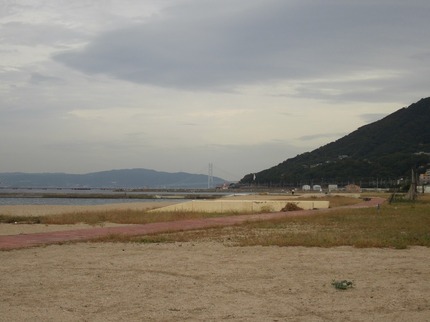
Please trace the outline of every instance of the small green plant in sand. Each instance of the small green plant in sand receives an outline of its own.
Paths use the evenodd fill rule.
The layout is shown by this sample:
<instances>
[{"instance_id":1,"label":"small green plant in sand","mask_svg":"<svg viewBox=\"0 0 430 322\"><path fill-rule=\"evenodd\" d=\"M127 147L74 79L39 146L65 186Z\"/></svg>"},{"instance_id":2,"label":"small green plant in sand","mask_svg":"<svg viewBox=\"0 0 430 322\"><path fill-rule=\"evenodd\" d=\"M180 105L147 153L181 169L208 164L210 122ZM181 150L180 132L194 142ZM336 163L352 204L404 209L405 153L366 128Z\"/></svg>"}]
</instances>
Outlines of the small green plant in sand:
<instances>
[{"instance_id":1,"label":"small green plant in sand","mask_svg":"<svg viewBox=\"0 0 430 322\"><path fill-rule=\"evenodd\" d=\"M331 284L337 289L341 290L345 290L353 287L353 283L352 281L344 280L339 281L335 280L333 280Z\"/></svg>"}]
</instances>

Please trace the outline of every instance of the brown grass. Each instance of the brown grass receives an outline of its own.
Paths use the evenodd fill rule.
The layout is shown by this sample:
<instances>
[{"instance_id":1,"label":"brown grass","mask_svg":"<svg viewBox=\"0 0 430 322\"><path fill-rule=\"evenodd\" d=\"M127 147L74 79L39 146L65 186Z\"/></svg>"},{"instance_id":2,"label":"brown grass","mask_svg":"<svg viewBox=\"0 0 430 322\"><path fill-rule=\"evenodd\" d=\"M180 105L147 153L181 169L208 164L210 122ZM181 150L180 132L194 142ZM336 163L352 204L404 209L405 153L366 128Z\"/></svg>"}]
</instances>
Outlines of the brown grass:
<instances>
[{"instance_id":1,"label":"brown grass","mask_svg":"<svg viewBox=\"0 0 430 322\"><path fill-rule=\"evenodd\" d=\"M379 210L375 208L359 209L341 209L333 210L327 213L280 219L275 220L249 223L239 226L199 230L140 237L125 237L125 240L136 242L167 242L220 241L230 245L251 246L257 245L268 246L276 245L281 246L330 247L341 246L351 246L359 248L384 247L402 249L412 246L423 246L430 247L430 198L426 197L415 203L398 203L390 205L383 205Z\"/></svg>"},{"instance_id":2,"label":"brown grass","mask_svg":"<svg viewBox=\"0 0 430 322\"><path fill-rule=\"evenodd\" d=\"M369 247L382 247L405 248L413 245L430 246L430 204L403 204L401 205L385 205L379 210L373 208L365 209L351 209L337 210L320 215L289 218L267 222L251 223L247 225L248 233L234 239L240 245L267 245L290 246L310 246L327 247L340 246Z\"/></svg>"},{"instance_id":3,"label":"brown grass","mask_svg":"<svg viewBox=\"0 0 430 322\"><path fill-rule=\"evenodd\" d=\"M146 211L132 210L128 209L126 210L92 211L68 213L54 215L40 216L20 216L0 215L0 223L12 223L16 222L23 223L28 223L52 225L62 225L82 223L93 225L96 225L109 222L109 223L126 224L144 224L158 222L164 222L189 219L220 217L246 214L245 212L241 213L237 212L213 213L183 212L179 211L171 212L160 212L154 213Z\"/></svg>"},{"instance_id":4,"label":"brown grass","mask_svg":"<svg viewBox=\"0 0 430 322\"><path fill-rule=\"evenodd\" d=\"M229 244L245 246L262 245L324 247L343 246L366 247L381 247L404 248L415 245L430 247L430 195L420 195L419 200L413 203L409 202L397 202L390 205L385 203L379 210L375 208L359 209L333 209L327 213L287 218L269 221L247 223L239 226L181 232L135 237L119 235L113 235L99 239L96 241L123 242L130 241L144 243L179 242L203 240L216 240ZM140 224L187 219L237 215L243 213L201 213L185 212L153 213L142 211L127 210L117 211L86 212L40 217L26 217L0 216L0 222L12 222L17 221L32 222L44 224L70 224L79 223L98 224L107 222L123 224ZM352 204L362 201L358 199L334 196L321 198L330 201L332 207L338 207Z\"/></svg>"},{"instance_id":5,"label":"brown grass","mask_svg":"<svg viewBox=\"0 0 430 322\"><path fill-rule=\"evenodd\" d=\"M175 212L153 213L148 211L134 210L127 209L127 210L91 211L78 212L41 216L20 216L0 215L0 223L13 223L15 222L24 223L45 224L60 225L84 223L92 225L98 225L107 222L121 224L144 224L156 222L163 222L179 220L202 218L222 217L227 216L241 215L248 214L245 212L207 213L189 212ZM331 207L336 207L354 204L360 202L360 199L336 196L330 197L318 198L318 200L329 200ZM302 200L313 200L317 198L305 198Z\"/></svg>"}]
</instances>

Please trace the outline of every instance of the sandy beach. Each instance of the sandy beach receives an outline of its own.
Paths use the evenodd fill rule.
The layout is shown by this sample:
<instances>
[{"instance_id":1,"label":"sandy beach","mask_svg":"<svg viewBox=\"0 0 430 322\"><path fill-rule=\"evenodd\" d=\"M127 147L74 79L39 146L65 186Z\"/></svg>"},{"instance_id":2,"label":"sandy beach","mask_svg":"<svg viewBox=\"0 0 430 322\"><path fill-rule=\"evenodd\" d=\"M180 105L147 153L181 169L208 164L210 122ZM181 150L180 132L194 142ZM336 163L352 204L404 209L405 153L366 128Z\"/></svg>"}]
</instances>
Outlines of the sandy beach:
<instances>
[{"instance_id":1,"label":"sandy beach","mask_svg":"<svg viewBox=\"0 0 430 322\"><path fill-rule=\"evenodd\" d=\"M99 205L0 205L0 215L15 216L25 216L30 217L52 215L69 214L79 212L109 211L114 210L139 210L144 211L164 207L182 202L184 200L174 200L170 201L141 202L121 203L115 203ZM85 229L94 227L86 224L64 225L43 225L19 223L13 224L0 224L0 236L5 235L11 235L37 233L72 230L77 229ZM273 196L269 197L264 195L232 195L224 199L231 200L270 199L271 200L285 199L285 196ZM111 227L122 226L118 224L107 223L103 223L96 226Z\"/></svg>"},{"instance_id":2,"label":"sandy beach","mask_svg":"<svg viewBox=\"0 0 430 322\"><path fill-rule=\"evenodd\" d=\"M159 202L142 202L120 203L115 203L99 205L6 205L0 206L0 214L4 215L25 216L39 216L61 214L77 212L103 211L114 210L124 210L128 209L135 210L147 210L171 205L177 203L178 201L163 201Z\"/></svg>"},{"instance_id":3,"label":"sandy beach","mask_svg":"<svg viewBox=\"0 0 430 322\"><path fill-rule=\"evenodd\" d=\"M0 252L0 283L2 290L0 297L0 321L257 321L430 321L430 248L414 247L404 250L382 249L357 249L349 247L325 248L283 247L237 247L221 242L197 242L190 243L140 244L113 244L85 243L56 245ZM334 279L353 281L353 288L338 291L331 284ZM41 226L41 230L56 228L42 225L14 225L26 227L26 234ZM3 224L1 230L11 232L11 227Z\"/></svg>"},{"instance_id":4,"label":"sandy beach","mask_svg":"<svg viewBox=\"0 0 430 322\"><path fill-rule=\"evenodd\" d=\"M125 210L129 209L134 210L147 210L170 205L177 203L173 201L161 202L146 202L124 203L116 203L101 205L79 206L71 205L14 205L0 206L0 214L3 215L26 216L40 216L62 214L67 214L77 212L108 211L111 210ZM37 233L72 230L79 229L85 229L95 227L113 227L124 226L120 224L104 223L94 226L85 224L65 225L49 225L17 223L18 224L0 224L0 236L11 235Z\"/></svg>"},{"instance_id":5,"label":"sandy beach","mask_svg":"<svg viewBox=\"0 0 430 322\"><path fill-rule=\"evenodd\" d=\"M295 247L232 247L217 243L201 243L147 244L100 244L86 243L67 245L55 245L37 248L0 252L1 269L0 280L2 287L0 298L1 321L217 321L221 320L234 321L428 321L430 317L430 264L430 249L417 247L408 250L336 248L327 249ZM346 279L354 282L354 287L345 291L335 289L331 284L333 279Z\"/></svg>"}]
</instances>

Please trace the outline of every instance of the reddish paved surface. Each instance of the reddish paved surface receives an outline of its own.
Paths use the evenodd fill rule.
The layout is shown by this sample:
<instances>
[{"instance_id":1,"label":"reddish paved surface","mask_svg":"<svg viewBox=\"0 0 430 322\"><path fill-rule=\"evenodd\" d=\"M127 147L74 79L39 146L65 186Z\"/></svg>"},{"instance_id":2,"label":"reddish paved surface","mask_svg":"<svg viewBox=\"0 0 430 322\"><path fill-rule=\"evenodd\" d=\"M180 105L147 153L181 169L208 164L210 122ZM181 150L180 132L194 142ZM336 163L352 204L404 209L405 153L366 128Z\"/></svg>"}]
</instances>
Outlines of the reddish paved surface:
<instances>
[{"instance_id":1,"label":"reddish paved surface","mask_svg":"<svg viewBox=\"0 0 430 322\"><path fill-rule=\"evenodd\" d=\"M66 231L14 235L0 236L0 250L8 250L22 248L73 241L85 241L100 237L116 234L131 235L143 235L159 233L199 229L212 227L229 226L240 224L251 221L269 220L272 219L321 213L339 208L331 208L329 209L283 212L260 214L245 215L226 217L186 220L145 224L141 225L133 225L117 227L83 229ZM354 208L375 207L385 201L381 198L372 198L372 199L352 206L348 206L344 208Z\"/></svg>"}]
</instances>

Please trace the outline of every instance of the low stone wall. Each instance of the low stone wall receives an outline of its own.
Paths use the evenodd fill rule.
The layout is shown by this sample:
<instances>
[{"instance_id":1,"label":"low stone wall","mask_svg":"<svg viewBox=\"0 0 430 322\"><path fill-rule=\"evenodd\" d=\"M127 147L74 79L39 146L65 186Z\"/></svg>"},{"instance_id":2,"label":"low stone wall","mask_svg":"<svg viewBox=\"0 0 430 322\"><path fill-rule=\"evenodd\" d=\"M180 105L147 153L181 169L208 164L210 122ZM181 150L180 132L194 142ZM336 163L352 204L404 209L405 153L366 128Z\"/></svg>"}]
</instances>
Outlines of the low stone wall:
<instances>
[{"instance_id":1,"label":"low stone wall","mask_svg":"<svg viewBox=\"0 0 430 322\"><path fill-rule=\"evenodd\" d=\"M298 207L305 210L316 209L324 209L329 208L329 201L310 201L288 200L240 200L195 200L187 202L181 203L151 210L151 212L179 211L202 212L279 212L289 203L295 204Z\"/></svg>"}]
</instances>

